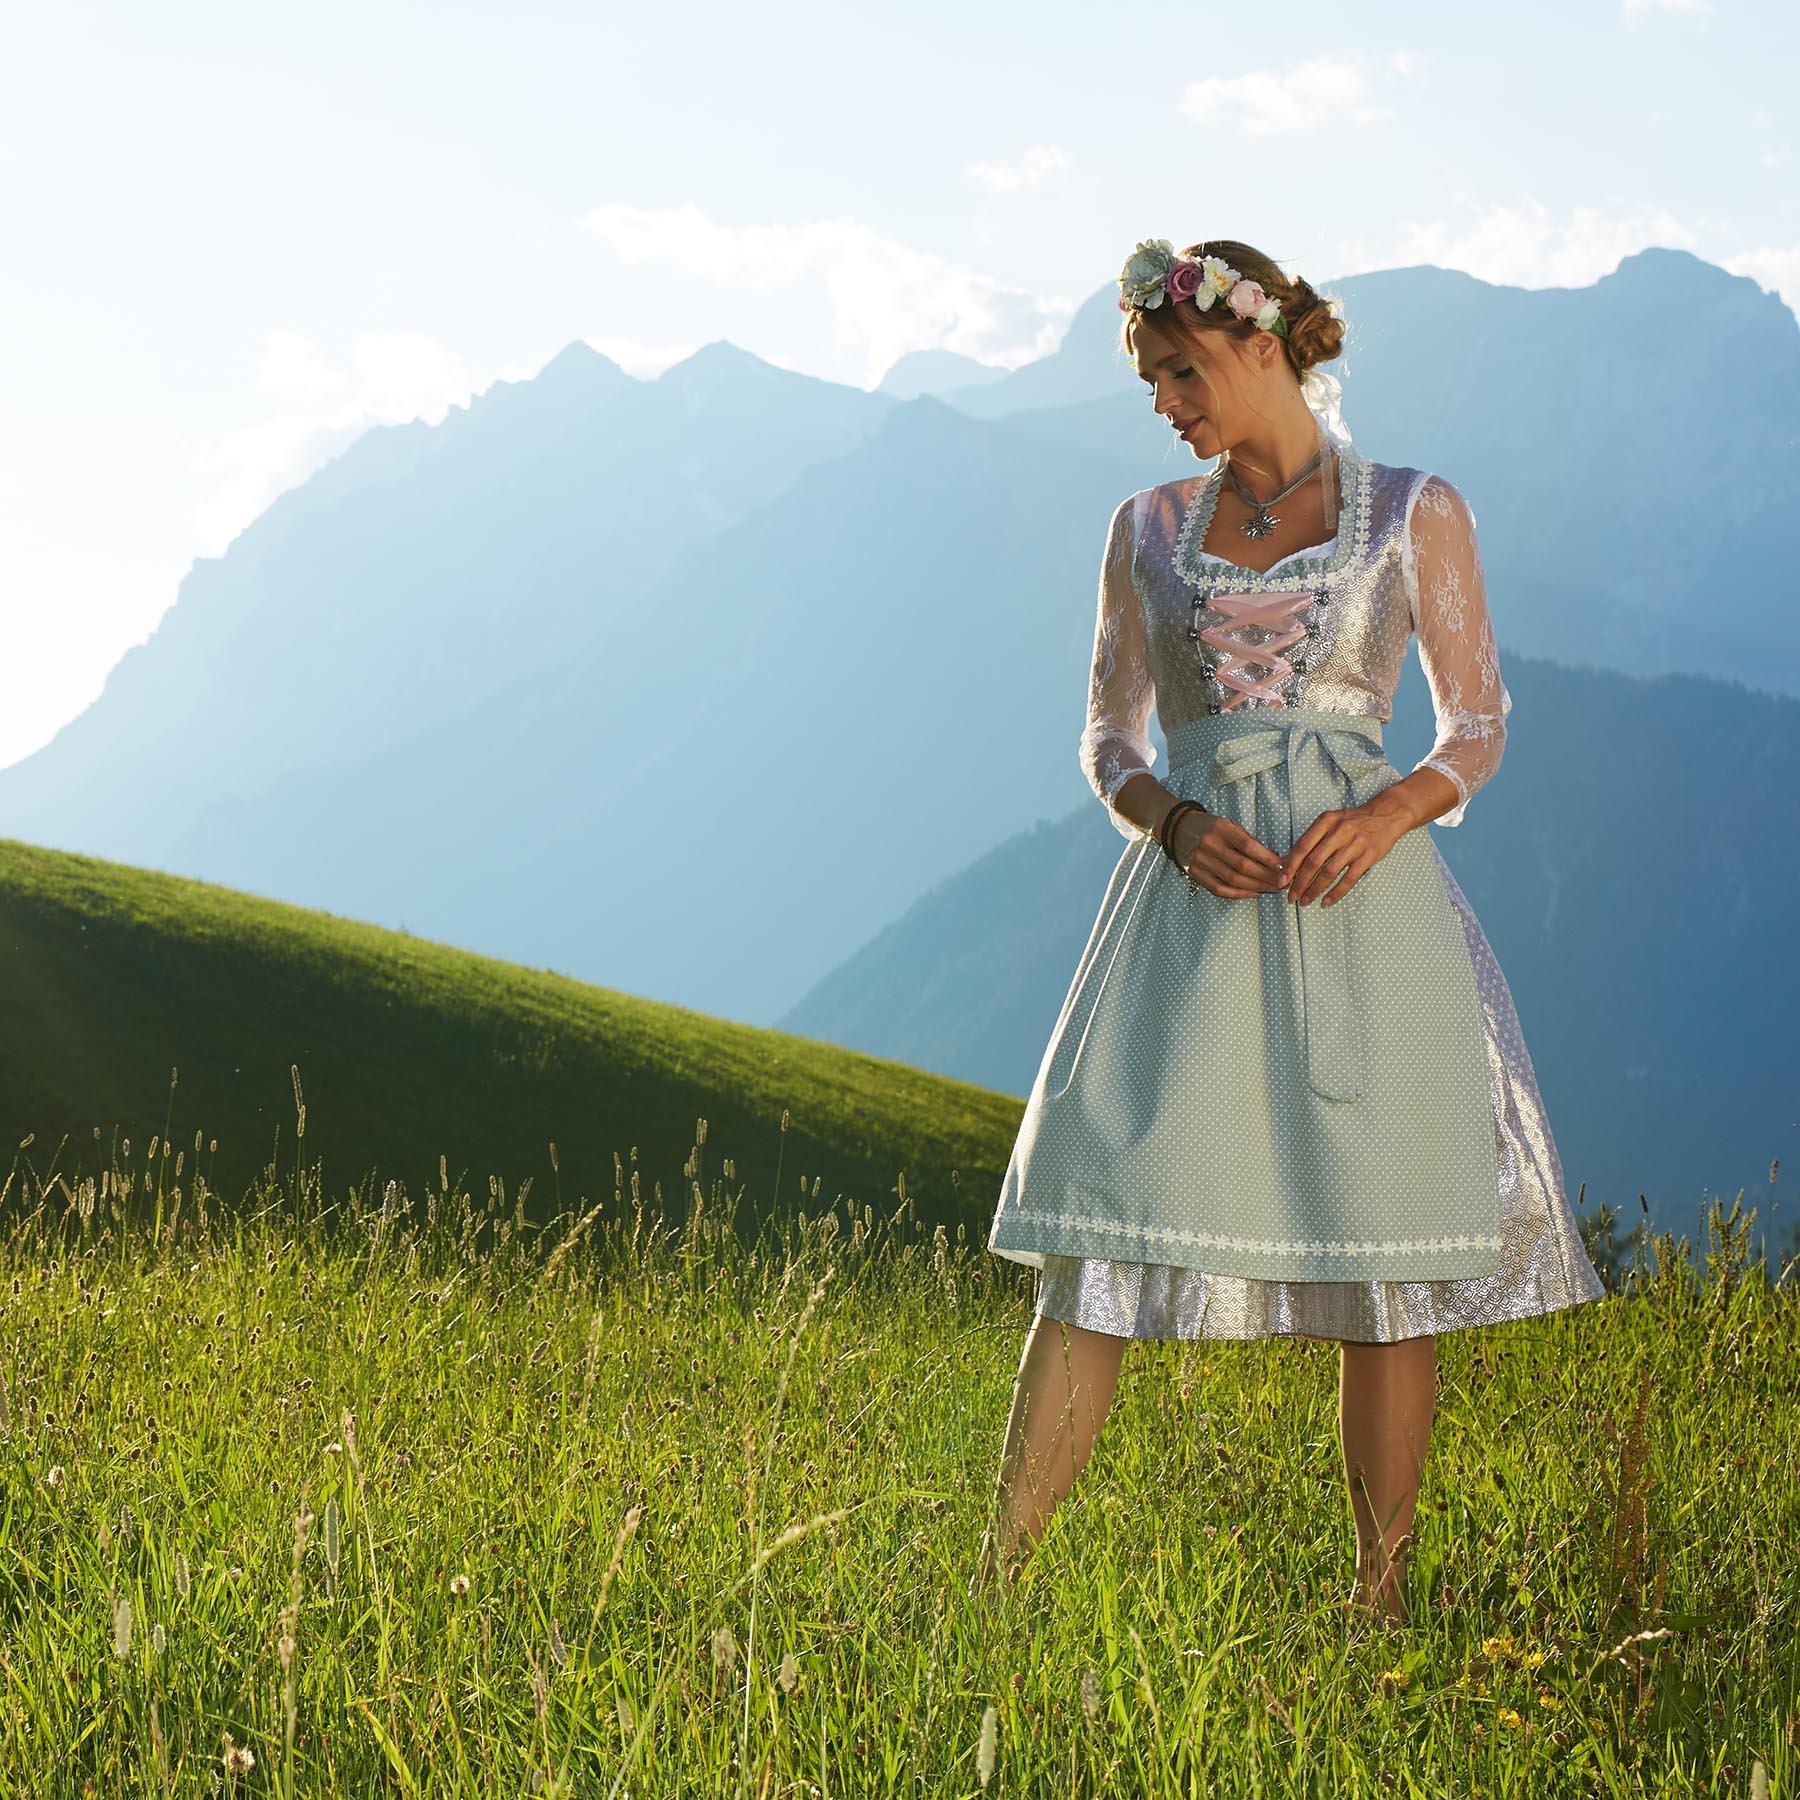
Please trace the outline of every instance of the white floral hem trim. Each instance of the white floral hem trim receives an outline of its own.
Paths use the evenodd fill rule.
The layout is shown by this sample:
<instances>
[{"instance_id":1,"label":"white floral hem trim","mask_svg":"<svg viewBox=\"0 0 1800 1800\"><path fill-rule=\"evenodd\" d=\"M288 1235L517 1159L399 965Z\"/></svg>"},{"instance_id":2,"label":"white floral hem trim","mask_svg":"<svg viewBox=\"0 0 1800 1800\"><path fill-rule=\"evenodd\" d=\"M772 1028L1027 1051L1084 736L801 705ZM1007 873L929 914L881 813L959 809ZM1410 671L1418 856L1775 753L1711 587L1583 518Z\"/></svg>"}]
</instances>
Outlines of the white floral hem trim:
<instances>
[{"instance_id":1,"label":"white floral hem trim","mask_svg":"<svg viewBox=\"0 0 1800 1800\"><path fill-rule=\"evenodd\" d=\"M1162 1241L1270 1255L1360 1256L1375 1253L1413 1254L1422 1252L1502 1248L1502 1236L1464 1236L1395 1240L1346 1241L1258 1239L1128 1224L1065 1212L1047 1213L1014 1207L1010 1215L1022 1221L1062 1225Z\"/></svg>"}]
</instances>

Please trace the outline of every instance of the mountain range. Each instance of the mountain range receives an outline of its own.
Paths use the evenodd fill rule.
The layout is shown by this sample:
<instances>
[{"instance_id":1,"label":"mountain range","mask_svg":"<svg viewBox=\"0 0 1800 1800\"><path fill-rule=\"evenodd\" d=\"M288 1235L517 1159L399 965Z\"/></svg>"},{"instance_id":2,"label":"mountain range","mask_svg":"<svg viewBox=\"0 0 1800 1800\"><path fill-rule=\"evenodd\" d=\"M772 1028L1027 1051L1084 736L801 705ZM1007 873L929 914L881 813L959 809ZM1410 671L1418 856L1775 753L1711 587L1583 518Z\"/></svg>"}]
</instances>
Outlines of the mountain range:
<instances>
[{"instance_id":1,"label":"mountain range","mask_svg":"<svg viewBox=\"0 0 1800 1800\"><path fill-rule=\"evenodd\" d=\"M905 359L874 392L789 372L721 340L644 382L578 340L528 381L498 384L442 421L371 430L190 573L151 639L124 654L97 700L39 751L0 773L0 834L202 879L408 931L733 1020L800 1031L1023 1092L1119 845L1075 763L1104 523L1122 494L1199 469L1144 404L1109 288L1085 303L1056 353L1003 374L936 352ZM1799 463L1800 330L1779 299L1681 251L1645 250L1587 289L1517 290L1422 266L1338 283L1352 329L1341 364L1345 416L1364 455L1443 471L1473 503L1515 715L1506 765L1460 828L1437 832L1514 981L1553 1112L1606 1196L1685 1208L1697 1182L1755 1192L1792 1121L1792 965L1783 934L1796 844L1784 759L1800 689L1800 636L1779 565ZM1389 743L1429 741L1421 680L1409 664Z\"/></svg>"}]
</instances>

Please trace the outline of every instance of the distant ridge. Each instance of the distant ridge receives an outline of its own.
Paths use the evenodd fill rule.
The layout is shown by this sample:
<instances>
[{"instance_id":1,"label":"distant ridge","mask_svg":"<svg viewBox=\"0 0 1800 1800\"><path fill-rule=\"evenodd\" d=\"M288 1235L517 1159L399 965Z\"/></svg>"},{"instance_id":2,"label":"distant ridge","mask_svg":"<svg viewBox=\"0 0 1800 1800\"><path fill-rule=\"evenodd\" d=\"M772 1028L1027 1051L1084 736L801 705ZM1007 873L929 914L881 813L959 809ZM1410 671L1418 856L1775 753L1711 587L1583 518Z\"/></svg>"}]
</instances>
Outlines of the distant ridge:
<instances>
[{"instance_id":1,"label":"distant ridge","mask_svg":"<svg viewBox=\"0 0 1800 1800\"><path fill-rule=\"evenodd\" d=\"M949 350L916 350L901 357L887 370L877 388L900 399L911 399L923 393L944 395L955 389L968 389L1004 380L1010 371Z\"/></svg>"}]
</instances>

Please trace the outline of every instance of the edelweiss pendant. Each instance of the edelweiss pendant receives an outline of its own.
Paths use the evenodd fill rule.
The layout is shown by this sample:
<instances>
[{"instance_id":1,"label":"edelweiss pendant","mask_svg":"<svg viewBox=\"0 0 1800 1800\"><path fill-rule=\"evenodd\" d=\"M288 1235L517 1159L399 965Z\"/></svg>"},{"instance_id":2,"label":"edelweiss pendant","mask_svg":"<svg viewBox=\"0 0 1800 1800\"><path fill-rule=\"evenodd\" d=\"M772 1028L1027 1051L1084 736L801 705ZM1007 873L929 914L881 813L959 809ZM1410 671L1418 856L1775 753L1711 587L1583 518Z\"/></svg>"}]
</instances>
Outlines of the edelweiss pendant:
<instances>
[{"instance_id":1,"label":"edelweiss pendant","mask_svg":"<svg viewBox=\"0 0 1800 1800\"><path fill-rule=\"evenodd\" d=\"M1279 516L1271 513L1266 506L1259 505L1255 512L1242 524L1241 531L1248 537L1255 539L1263 538L1271 534L1279 523Z\"/></svg>"}]
</instances>

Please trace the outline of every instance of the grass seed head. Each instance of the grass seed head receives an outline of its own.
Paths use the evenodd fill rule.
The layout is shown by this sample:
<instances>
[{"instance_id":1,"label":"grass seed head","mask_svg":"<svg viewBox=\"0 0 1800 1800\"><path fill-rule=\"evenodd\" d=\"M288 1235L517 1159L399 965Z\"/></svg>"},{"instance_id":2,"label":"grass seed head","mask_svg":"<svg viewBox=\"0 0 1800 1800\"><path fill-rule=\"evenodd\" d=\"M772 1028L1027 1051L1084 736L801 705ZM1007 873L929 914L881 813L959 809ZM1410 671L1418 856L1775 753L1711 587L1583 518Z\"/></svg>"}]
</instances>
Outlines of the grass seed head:
<instances>
[{"instance_id":1,"label":"grass seed head","mask_svg":"<svg viewBox=\"0 0 1800 1800\"><path fill-rule=\"evenodd\" d=\"M1080 1697L1082 1709L1087 1719L1091 1721L1098 1716L1102 1698L1102 1685L1097 1671L1090 1666L1082 1670L1080 1685Z\"/></svg>"},{"instance_id":2,"label":"grass seed head","mask_svg":"<svg viewBox=\"0 0 1800 1800\"><path fill-rule=\"evenodd\" d=\"M987 1787L994 1773L996 1763L997 1741L997 1710L991 1701L985 1708L982 1717L977 1749L977 1774L982 1787Z\"/></svg>"}]
</instances>

